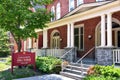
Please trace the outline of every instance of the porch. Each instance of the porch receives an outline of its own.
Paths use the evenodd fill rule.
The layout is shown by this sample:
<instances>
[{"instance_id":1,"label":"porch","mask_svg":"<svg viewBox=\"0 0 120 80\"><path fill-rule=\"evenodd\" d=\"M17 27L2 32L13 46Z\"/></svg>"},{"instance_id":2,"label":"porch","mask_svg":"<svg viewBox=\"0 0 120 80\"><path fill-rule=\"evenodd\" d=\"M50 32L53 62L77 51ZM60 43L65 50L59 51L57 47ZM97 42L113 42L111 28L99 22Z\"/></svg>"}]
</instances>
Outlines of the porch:
<instances>
[{"instance_id":1,"label":"porch","mask_svg":"<svg viewBox=\"0 0 120 80\"><path fill-rule=\"evenodd\" d=\"M70 62L79 62L79 64L81 60L83 63L90 64L96 64L96 58L92 59L93 58L88 58L86 57L90 54L92 54L96 51L96 47L94 50L93 48L91 49L86 53L85 54L85 55L80 58L77 58L76 54L77 56L77 54L75 49L71 48L72 49L38 49L34 50L36 49L31 50L31 51L36 53L36 56L43 56L41 57L47 56L56 57L57 58L64 59ZM120 62L120 49L118 48L113 48L112 51L112 58L113 62L112 60L113 64L118 64L119 66Z\"/></svg>"}]
</instances>

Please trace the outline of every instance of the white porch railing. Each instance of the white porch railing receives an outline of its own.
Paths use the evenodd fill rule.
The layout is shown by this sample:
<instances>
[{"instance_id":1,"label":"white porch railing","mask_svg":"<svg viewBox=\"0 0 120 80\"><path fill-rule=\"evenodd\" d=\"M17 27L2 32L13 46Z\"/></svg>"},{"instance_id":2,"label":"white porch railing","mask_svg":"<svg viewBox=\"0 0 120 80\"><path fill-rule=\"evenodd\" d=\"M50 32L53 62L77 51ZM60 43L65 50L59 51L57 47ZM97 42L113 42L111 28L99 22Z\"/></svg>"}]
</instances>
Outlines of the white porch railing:
<instances>
[{"instance_id":1,"label":"white porch railing","mask_svg":"<svg viewBox=\"0 0 120 80\"><path fill-rule=\"evenodd\" d=\"M116 63L120 63L120 49L113 49L112 53L113 51L113 63L115 64Z\"/></svg>"},{"instance_id":2,"label":"white porch railing","mask_svg":"<svg viewBox=\"0 0 120 80\"><path fill-rule=\"evenodd\" d=\"M59 57L60 58L64 53L64 49L44 49L46 50L42 49L37 49L36 52L36 56L48 56Z\"/></svg>"}]
</instances>

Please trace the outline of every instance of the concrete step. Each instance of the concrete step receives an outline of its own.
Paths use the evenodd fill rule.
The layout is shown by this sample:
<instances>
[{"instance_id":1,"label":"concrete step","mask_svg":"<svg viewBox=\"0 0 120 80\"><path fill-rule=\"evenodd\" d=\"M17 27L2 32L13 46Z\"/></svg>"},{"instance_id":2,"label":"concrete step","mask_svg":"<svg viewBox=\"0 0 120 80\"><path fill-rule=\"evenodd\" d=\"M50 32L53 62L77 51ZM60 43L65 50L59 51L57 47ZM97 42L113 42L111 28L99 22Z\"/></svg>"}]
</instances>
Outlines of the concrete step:
<instances>
[{"instance_id":1,"label":"concrete step","mask_svg":"<svg viewBox=\"0 0 120 80\"><path fill-rule=\"evenodd\" d=\"M75 74L67 72L60 72L61 75L71 78L77 80L82 80L85 76Z\"/></svg>"},{"instance_id":2,"label":"concrete step","mask_svg":"<svg viewBox=\"0 0 120 80\"><path fill-rule=\"evenodd\" d=\"M68 72L79 75L83 74L85 77L87 75L87 71L76 70L74 69L66 68L65 67L64 72Z\"/></svg>"},{"instance_id":3,"label":"concrete step","mask_svg":"<svg viewBox=\"0 0 120 80\"><path fill-rule=\"evenodd\" d=\"M66 68L68 68L81 71L81 70L86 71L89 69L85 67L76 66L72 65L67 65Z\"/></svg>"},{"instance_id":4,"label":"concrete step","mask_svg":"<svg viewBox=\"0 0 120 80\"><path fill-rule=\"evenodd\" d=\"M95 64L82 64L82 66L87 68L94 65ZM79 67L80 66L81 68L81 64L79 63L70 63L70 65L78 66Z\"/></svg>"}]
</instances>

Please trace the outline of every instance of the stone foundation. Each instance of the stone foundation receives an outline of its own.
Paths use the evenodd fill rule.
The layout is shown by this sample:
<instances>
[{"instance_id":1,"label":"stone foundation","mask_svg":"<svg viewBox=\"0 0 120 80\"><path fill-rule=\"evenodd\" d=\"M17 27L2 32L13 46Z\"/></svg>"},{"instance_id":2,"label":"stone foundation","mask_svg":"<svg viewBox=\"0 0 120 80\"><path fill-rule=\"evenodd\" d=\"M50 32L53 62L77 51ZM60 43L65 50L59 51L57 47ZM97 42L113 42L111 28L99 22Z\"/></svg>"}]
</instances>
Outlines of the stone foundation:
<instances>
[{"instance_id":1,"label":"stone foundation","mask_svg":"<svg viewBox=\"0 0 120 80\"><path fill-rule=\"evenodd\" d=\"M100 48L96 48L96 58L97 64L102 65L112 65L113 63L113 57L112 52L112 48L104 47L98 47Z\"/></svg>"},{"instance_id":2,"label":"stone foundation","mask_svg":"<svg viewBox=\"0 0 120 80\"><path fill-rule=\"evenodd\" d=\"M77 58L76 55L76 48L70 48L66 47L65 50L65 52L67 52L72 49L73 50L68 53L68 54L64 56L64 60L68 61L69 62L75 62Z\"/></svg>"}]
</instances>

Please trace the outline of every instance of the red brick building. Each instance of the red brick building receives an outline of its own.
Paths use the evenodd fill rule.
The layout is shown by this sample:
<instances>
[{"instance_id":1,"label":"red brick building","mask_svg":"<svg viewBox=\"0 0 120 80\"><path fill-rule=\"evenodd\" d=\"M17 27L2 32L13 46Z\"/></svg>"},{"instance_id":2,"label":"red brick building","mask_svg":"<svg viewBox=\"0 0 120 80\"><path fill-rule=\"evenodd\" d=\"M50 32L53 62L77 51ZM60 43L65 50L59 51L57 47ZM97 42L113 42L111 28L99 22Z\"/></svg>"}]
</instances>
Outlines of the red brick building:
<instances>
[{"instance_id":1,"label":"red brick building","mask_svg":"<svg viewBox=\"0 0 120 80\"><path fill-rule=\"evenodd\" d=\"M55 1L51 4L46 6L47 10L52 12L55 15L53 16L55 17L51 18L51 22L48 25L48 27L42 30L36 30L36 31L38 34L38 39L36 40L32 40L33 42L33 45L28 48L34 48L34 47L38 49L44 48L51 49L61 49L72 48L76 47L77 48L76 53L77 51L77 58L80 58L86 54L87 54L87 52L94 48L94 53L89 53L87 57L88 58L94 58L96 59L98 64L111 64L114 62L120 62L118 61L114 61L113 58L115 56L112 56L113 52L117 53L112 49L114 48L119 48L120 46L120 1L118 0L53 0ZM105 59L103 59L103 57L102 53L106 54L104 55ZM35 43L36 47L34 45ZM111 54L110 56L108 55ZM28 45L31 45L32 43L31 44Z\"/></svg>"}]
</instances>

